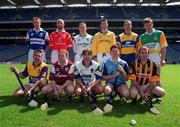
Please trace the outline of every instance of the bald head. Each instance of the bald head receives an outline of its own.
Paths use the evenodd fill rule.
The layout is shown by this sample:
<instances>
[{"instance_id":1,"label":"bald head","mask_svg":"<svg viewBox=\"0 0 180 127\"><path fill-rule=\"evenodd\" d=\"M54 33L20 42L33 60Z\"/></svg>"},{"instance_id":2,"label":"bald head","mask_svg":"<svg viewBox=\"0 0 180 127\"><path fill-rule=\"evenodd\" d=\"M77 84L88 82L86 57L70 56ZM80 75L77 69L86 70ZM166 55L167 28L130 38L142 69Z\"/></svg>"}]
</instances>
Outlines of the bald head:
<instances>
[{"instance_id":1,"label":"bald head","mask_svg":"<svg viewBox=\"0 0 180 127\"><path fill-rule=\"evenodd\" d=\"M60 31L64 30L64 26L65 26L64 20L60 19L58 19L56 23L57 29Z\"/></svg>"}]
</instances>

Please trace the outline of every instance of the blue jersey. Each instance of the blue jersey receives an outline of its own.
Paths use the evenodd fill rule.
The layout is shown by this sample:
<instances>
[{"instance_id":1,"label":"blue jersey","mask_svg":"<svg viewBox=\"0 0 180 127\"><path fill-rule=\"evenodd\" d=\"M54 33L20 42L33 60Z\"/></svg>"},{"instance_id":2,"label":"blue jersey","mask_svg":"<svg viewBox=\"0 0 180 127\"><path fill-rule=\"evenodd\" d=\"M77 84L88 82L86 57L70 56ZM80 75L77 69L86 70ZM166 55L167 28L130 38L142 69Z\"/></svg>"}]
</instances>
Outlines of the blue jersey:
<instances>
[{"instance_id":1,"label":"blue jersey","mask_svg":"<svg viewBox=\"0 0 180 127\"><path fill-rule=\"evenodd\" d=\"M29 40L30 40L29 48L34 50L37 49L43 49L44 50L46 46L46 40L50 39L49 38L49 36L47 32L41 28L39 31L37 31L34 29L27 32L26 39Z\"/></svg>"},{"instance_id":2,"label":"blue jersey","mask_svg":"<svg viewBox=\"0 0 180 127\"><path fill-rule=\"evenodd\" d=\"M126 73L129 74L128 66L127 62L126 62L123 60L119 58L118 61L112 61L112 59L108 59L105 63L104 66L103 75L110 75L116 72L117 70L118 72L118 65L121 65ZM106 83L111 83L112 85L116 85L125 84L125 82L122 76L120 74L117 78L116 80L116 78L112 78L112 79L106 81Z\"/></svg>"}]
</instances>

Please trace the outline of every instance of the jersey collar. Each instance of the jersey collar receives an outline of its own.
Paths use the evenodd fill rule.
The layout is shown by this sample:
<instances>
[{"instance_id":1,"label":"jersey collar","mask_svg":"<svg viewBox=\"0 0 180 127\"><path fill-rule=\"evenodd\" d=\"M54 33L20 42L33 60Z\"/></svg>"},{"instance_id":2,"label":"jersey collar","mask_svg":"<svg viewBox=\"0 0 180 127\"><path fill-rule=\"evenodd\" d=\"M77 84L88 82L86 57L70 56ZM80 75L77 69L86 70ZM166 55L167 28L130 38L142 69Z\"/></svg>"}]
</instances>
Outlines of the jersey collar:
<instances>
[{"instance_id":1,"label":"jersey collar","mask_svg":"<svg viewBox=\"0 0 180 127\"><path fill-rule=\"evenodd\" d=\"M37 30L34 28L32 29L36 31L36 32L43 31L43 29L41 28L38 30Z\"/></svg>"},{"instance_id":2,"label":"jersey collar","mask_svg":"<svg viewBox=\"0 0 180 127\"><path fill-rule=\"evenodd\" d=\"M64 66L68 65L68 58L65 62ZM59 61L58 60L58 65L62 66Z\"/></svg>"},{"instance_id":3,"label":"jersey collar","mask_svg":"<svg viewBox=\"0 0 180 127\"><path fill-rule=\"evenodd\" d=\"M82 60L82 65L85 66L84 60ZM92 60L91 59L89 67L90 66L92 65Z\"/></svg>"}]
</instances>

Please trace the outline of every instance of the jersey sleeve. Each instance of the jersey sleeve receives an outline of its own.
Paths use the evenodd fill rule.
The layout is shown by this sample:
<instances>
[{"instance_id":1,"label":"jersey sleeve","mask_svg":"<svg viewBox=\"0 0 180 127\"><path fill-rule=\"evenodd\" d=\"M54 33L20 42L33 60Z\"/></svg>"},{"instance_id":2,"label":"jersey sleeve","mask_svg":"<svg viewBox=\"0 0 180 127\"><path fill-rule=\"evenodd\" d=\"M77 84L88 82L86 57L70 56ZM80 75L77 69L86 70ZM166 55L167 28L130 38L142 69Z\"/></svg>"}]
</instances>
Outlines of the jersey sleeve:
<instances>
[{"instance_id":1,"label":"jersey sleeve","mask_svg":"<svg viewBox=\"0 0 180 127\"><path fill-rule=\"evenodd\" d=\"M92 54L93 56L97 55L97 36L95 35L92 40Z\"/></svg>"},{"instance_id":2,"label":"jersey sleeve","mask_svg":"<svg viewBox=\"0 0 180 127\"><path fill-rule=\"evenodd\" d=\"M155 63L153 63L153 68L152 77L151 75L150 81L153 82L160 81L160 78L157 72L157 67Z\"/></svg>"},{"instance_id":3,"label":"jersey sleeve","mask_svg":"<svg viewBox=\"0 0 180 127\"><path fill-rule=\"evenodd\" d=\"M73 50L76 55L77 52L77 45L74 37L73 44Z\"/></svg>"},{"instance_id":4,"label":"jersey sleeve","mask_svg":"<svg viewBox=\"0 0 180 127\"><path fill-rule=\"evenodd\" d=\"M168 46L165 34L163 32L160 37L160 47L163 48L167 47Z\"/></svg>"},{"instance_id":5,"label":"jersey sleeve","mask_svg":"<svg viewBox=\"0 0 180 127\"><path fill-rule=\"evenodd\" d=\"M132 80L136 80L135 66L135 62L134 62L130 65L129 70L129 79Z\"/></svg>"},{"instance_id":6,"label":"jersey sleeve","mask_svg":"<svg viewBox=\"0 0 180 127\"><path fill-rule=\"evenodd\" d=\"M53 39L53 33L51 33L50 36L49 42L49 46L50 48L53 47L54 40Z\"/></svg>"},{"instance_id":7,"label":"jersey sleeve","mask_svg":"<svg viewBox=\"0 0 180 127\"><path fill-rule=\"evenodd\" d=\"M46 78L48 73L48 66L44 66L41 71L38 78L41 79L42 78Z\"/></svg>"},{"instance_id":8,"label":"jersey sleeve","mask_svg":"<svg viewBox=\"0 0 180 127\"><path fill-rule=\"evenodd\" d=\"M72 47L72 38L70 34L68 34L67 41L67 47L70 48Z\"/></svg>"},{"instance_id":9,"label":"jersey sleeve","mask_svg":"<svg viewBox=\"0 0 180 127\"><path fill-rule=\"evenodd\" d=\"M116 45L116 38L114 33L112 31L112 41L111 39L112 45Z\"/></svg>"},{"instance_id":10,"label":"jersey sleeve","mask_svg":"<svg viewBox=\"0 0 180 127\"><path fill-rule=\"evenodd\" d=\"M71 65L68 73L68 80L69 80L73 81L74 79L74 65Z\"/></svg>"},{"instance_id":11,"label":"jersey sleeve","mask_svg":"<svg viewBox=\"0 0 180 127\"><path fill-rule=\"evenodd\" d=\"M26 66L23 72L22 71L22 75L25 77L28 77L29 76L28 72L28 68L26 63Z\"/></svg>"},{"instance_id":12,"label":"jersey sleeve","mask_svg":"<svg viewBox=\"0 0 180 127\"><path fill-rule=\"evenodd\" d=\"M29 37L29 32L27 32L25 39L27 40L31 39Z\"/></svg>"},{"instance_id":13,"label":"jersey sleeve","mask_svg":"<svg viewBox=\"0 0 180 127\"><path fill-rule=\"evenodd\" d=\"M51 65L50 72L49 80L53 81L54 79L55 81L55 69L54 65Z\"/></svg>"},{"instance_id":14,"label":"jersey sleeve","mask_svg":"<svg viewBox=\"0 0 180 127\"><path fill-rule=\"evenodd\" d=\"M102 79L102 70L100 65L99 64L95 71L95 76L96 80L98 80Z\"/></svg>"},{"instance_id":15,"label":"jersey sleeve","mask_svg":"<svg viewBox=\"0 0 180 127\"><path fill-rule=\"evenodd\" d=\"M45 37L46 40L49 40L49 34L50 33L46 32Z\"/></svg>"}]
</instances>

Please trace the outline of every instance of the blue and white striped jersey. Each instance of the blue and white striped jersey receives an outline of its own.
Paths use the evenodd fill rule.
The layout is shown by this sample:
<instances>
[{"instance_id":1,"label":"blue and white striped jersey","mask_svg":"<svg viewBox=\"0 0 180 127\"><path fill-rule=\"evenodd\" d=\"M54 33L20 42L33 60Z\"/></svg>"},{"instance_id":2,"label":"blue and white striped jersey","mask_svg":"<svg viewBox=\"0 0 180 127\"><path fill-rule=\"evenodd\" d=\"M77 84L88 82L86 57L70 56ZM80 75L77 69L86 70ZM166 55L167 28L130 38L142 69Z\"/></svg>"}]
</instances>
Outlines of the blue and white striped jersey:
<instances>
[{"instance_id":1,"label":"blue and white striped jersey","mask_svg":"<svg viewBox=\"0 0 180 127\"><path fill-rule=\"evenodd\" d=\"M26 36L26 40L29 40L30 41L29 46L29 48L34 50L37 49L45 49L46 45L46 40L49 40L49 36L48 32L47 32L41 28L39 29L41 30L37 31L34 29L28 31Z\"/></svg>"}]
</instances>

